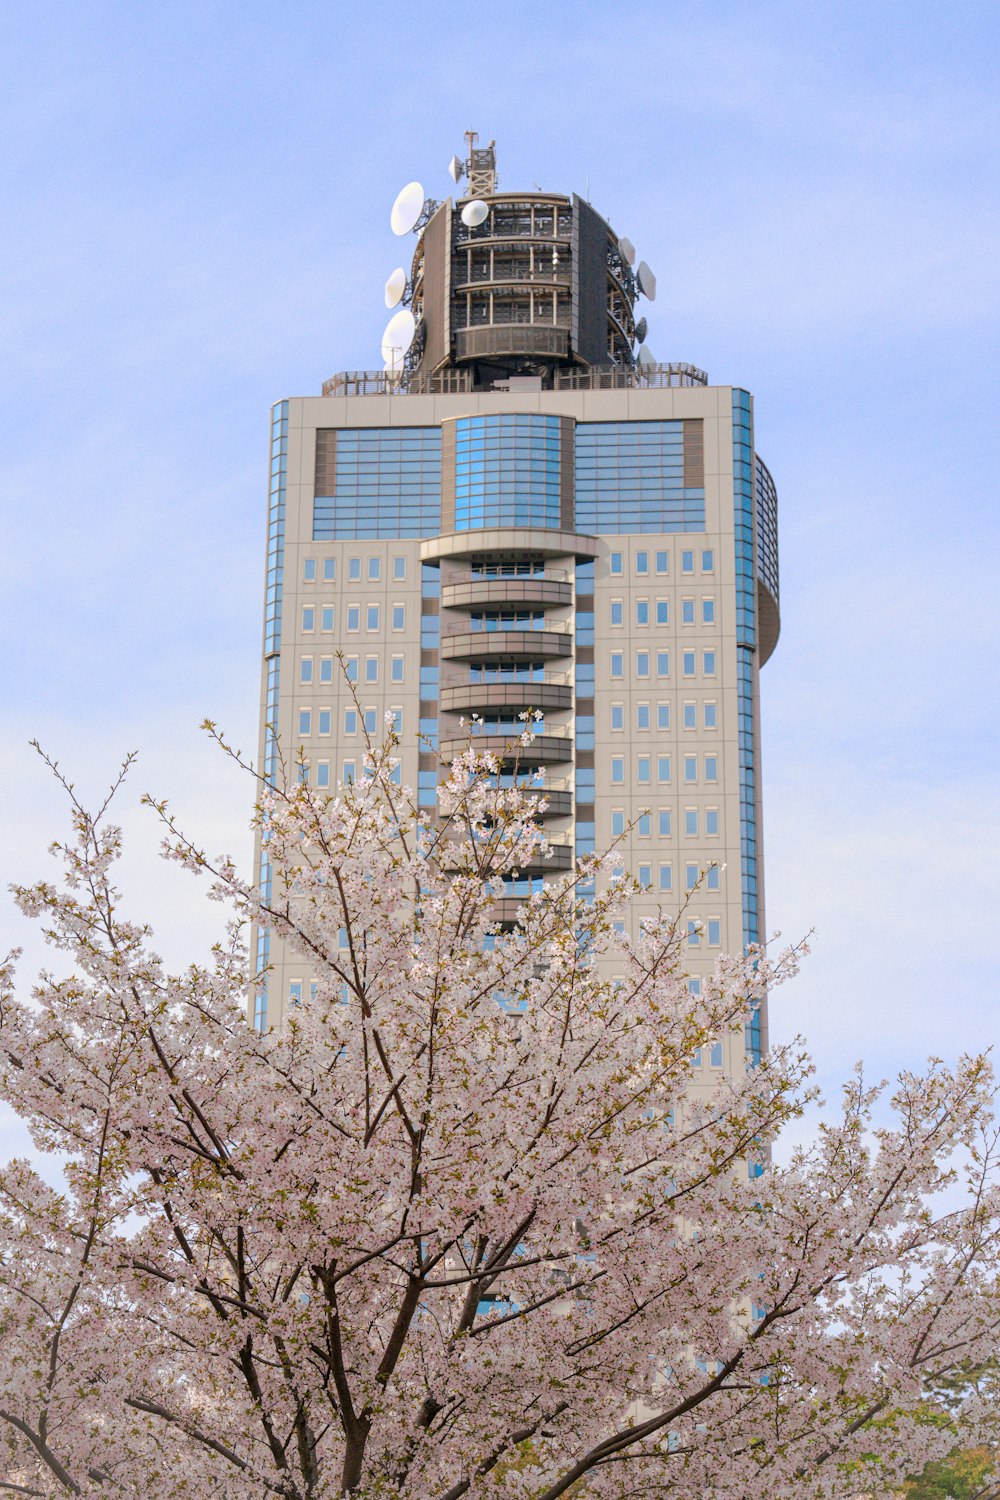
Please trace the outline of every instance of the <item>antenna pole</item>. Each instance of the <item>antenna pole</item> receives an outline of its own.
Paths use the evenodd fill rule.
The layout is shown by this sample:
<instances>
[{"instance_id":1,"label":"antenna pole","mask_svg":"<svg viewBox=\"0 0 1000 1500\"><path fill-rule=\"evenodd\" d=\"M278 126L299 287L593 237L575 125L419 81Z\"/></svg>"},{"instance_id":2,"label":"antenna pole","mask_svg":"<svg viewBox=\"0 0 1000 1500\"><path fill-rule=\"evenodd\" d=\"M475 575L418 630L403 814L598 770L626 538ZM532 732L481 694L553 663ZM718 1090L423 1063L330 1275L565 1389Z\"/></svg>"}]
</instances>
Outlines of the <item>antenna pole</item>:
<instances>
[{"instance_id":1,"label":"antenna pole","mask_svg":"<svg viewBox=\"0 0 1000 1500\"><path fill-rule=\"evenodd\" d=\"M493 195L496 190L496 165L495 140L491 140L485 148L477 148L478 132L468 131L465 134L469 152L467 167L469 197L478 198Z\"/></svg>"}]
</instances>

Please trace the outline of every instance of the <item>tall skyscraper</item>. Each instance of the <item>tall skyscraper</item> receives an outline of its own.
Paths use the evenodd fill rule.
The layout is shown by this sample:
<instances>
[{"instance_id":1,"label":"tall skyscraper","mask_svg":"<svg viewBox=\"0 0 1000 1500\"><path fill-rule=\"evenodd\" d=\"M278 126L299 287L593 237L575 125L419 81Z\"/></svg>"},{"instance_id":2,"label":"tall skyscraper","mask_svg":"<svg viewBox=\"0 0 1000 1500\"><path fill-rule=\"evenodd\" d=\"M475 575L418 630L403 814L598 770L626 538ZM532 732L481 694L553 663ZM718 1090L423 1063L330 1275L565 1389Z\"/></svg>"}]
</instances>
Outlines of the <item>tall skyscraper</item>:
<instances>
[{"instance_id":1,"label":"tall skyscraper","mask_svg":"<svg viewBox=\"0 0 1000 1500\"><path fill-rule=\"evenodd\" d=\"M497 191L494 149L468 136L468 158L451 164L467 195L435 203L412 183L393 209L393 228L418 235L411 265L386 283L386 306L397 306L383 340L384 371L335 374L319 396L281 400L273 410L260 757L269 777L302 746L318 788L362 773L365 728L379 737L385 712L394 711L402 738L400 777L432 808L440 767L419 734L447 757L466 742L460 719L479 715L484 745L499 751L519 733L524 709L545 714L522 765L544 774L552 872L624 834L623 854L646 892L631 912L634 924L659 906L677 911L688 897L688 964L695 985L721 952L737 950L763 933L758 672L778 639L777 499L771 476L755 451L752 398L742 387L715 386L694 366L654 362L635 304L655 297L655 276L589 203L573 194ZM309 968L260 933L257 958L271 970L252 1002L255 1025L280 1026L288 1006L309 993ZM699 1059L705 1074L743 1066L736 1037ZM544 875L528 870L497 911L506 917ZM746 1049L754 1057L765 1044L765 1016L747 1026ZM342 652L361 707L341 679Z\"/></svg>"}]
</instances>

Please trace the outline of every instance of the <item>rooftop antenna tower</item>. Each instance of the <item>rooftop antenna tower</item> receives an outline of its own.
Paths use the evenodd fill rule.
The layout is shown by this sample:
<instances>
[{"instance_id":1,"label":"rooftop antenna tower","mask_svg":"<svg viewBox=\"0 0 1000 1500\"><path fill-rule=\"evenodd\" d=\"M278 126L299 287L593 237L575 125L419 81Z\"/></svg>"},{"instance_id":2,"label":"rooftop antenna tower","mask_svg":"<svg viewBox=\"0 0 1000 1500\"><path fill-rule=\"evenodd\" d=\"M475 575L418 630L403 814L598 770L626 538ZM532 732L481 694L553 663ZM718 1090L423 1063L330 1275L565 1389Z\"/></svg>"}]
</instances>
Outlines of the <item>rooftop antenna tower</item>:
<instances>
[{"instance_id":1,"label":"rooftop antenna tower","mask_svg":"<svg viewBox=\"0 0 1000 1500\"><path fill-rule=\"evenodd\" d=\"M466 168L469 182L468 193L471 198L480 198L492 195L496 190L496 163L495 140L491 140L485 148L477 148L478 132L466 131L465 136L468 148L468 155Z\"/></svg>"}]
</instances>

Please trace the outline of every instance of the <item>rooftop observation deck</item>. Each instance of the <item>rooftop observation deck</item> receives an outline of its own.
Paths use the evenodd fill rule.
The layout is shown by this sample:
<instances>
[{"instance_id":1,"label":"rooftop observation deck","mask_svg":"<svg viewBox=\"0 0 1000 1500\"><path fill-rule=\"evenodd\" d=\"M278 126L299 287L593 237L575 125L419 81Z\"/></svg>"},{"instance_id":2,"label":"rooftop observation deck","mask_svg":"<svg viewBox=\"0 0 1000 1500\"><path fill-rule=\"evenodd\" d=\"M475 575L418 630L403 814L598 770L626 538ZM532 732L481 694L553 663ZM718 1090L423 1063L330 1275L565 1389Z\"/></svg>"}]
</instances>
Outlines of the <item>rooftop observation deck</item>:
<instances>
[{"instance_id":1,"label":"rooftop observation deck","mask_svg":"<svg viewBox=\"0 0 1000 1500\"><path fill-rule=\"evenodd\" d=\"M707 372L687 363L644 364L627 367L611 365L580 366L552 370L552 384L544 387L540 376L515 376L493 382L494 391L528 392L541 390L568 391L626 390L708 385ZM350 396L415 394L468 394L474 390L474 371L471 367L454 366L423 376L404 371L398 375L369 370L340 372L323 383L322 396Z\"/></svg>"}]
</instances>

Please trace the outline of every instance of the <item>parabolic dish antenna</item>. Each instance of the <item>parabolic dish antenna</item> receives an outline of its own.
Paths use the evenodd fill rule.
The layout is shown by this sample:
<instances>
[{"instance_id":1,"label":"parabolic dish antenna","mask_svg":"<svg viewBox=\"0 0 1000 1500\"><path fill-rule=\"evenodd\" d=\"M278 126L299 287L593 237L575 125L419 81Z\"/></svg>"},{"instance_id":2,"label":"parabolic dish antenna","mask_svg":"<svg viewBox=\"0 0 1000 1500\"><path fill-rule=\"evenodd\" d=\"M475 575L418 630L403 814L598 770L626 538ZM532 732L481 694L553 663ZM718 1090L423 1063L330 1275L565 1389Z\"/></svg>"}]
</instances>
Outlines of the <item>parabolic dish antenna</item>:
<instances>
[{"instance_id":1,"label":"parabolic dish antenna","mask_svg":"<svg viewBox=\"0 0 1000 1500\"><path fill-rule=\"evenodd\" d=\"M656 277L644 259L639 264L636 275L639 289L650 301L655 300L656 292Z\"/></svg>"},{"instance_id":2,"label":"parabolic dish antenna","mask_svg":"<svg viewBox=\"0 0 1000 1500\"><path fill-rule=\"evenodd\" d=\"M461 217L462 221L468 228L477 227L485 221L489 213L489 205L481 199L473 199L462 208Z\"/></svg>"},{"instance_id":3,"label":"parabolic dish antenna","mask_svg":"<svg viewBox=\"0 0 1000 1500\"><path fill-rule=\"evenodd\" d=\"M634 245L628 238L624 237L619 239L618 244L619 251L623 257L630 266L634 264L636 252Z\"/></svg>"},{"instance_id":4,"label":"parabolic dish antenna","mask_svg":"<svg viewBox=\"0 0 1000 1500\"><path fill-rule=\"evenodd\" d=\"M643 344L639 349L637 358L640 365L649 366L657 363L656 359L647 345Z\"/></svg>"},{"instance_id":5,"label":"parabolic dish antenna","mask_svg":"<svg viewBox=\"0 0 1000 1500\"><path fill-rule=\"evenodd\" d=\"M453 181L457 184L461 179L464 174L465 166L464 162L456 156L452 156L448 169Z\"/></svg>"},{"instance_id":6,"label":"parabolic dish antenna","mask_svg":"<svg viewBox=\"0 0 1000 1500\"><path fill-rule=\"evenodd\" d=\"M399 236L405 235L413 229L422 212L424 203L424 188L419 182L414 181L406 185L396 197L390 215L390 225L393 232Z\"/></svg>"},{"instance_id":7,"label":"parabolic dish antenna","mask_svg":"<svg viewBox=\"0 0 1000 1500\"><path fill-rule=\"evenodd\" d=\"M635 338L641 345L646 337L648 329L647 320L643 316L635 326Z\"/></svg>"},{"instance_id":8,"label":"parabolic dish antenna","mask_svg":"<svg viewBox=\"0 0 1000 1500\"><path fill-rule=\"evenodd\" d=\"M400 266L394 270L386 281L384 295L386 308L392 308L398 305L405 292L407 280L405 270Z\"/></svg>"},{"instance_id":9,"label":"parabolic dish antenna","mask_svg":"<svg viewBox=\"0 0 1000 1500\"><path fill-rule=\"evenodd\" d=\"M414 315L410 309L401 309L392 316L384 331L381 346L381 353L387 369L401 369L403 358L413 342L416 326Z\"/></svg>"},{"instance_id":10,"label":"parabolic dish antenna","mask_svg":"<svg viewBox=\"0 0 1000 1500\"><path fill-rule=\"evenodd\" d=\"M384 373L387 379L391 382L396 382L401 380L404 372L402 364L392 365L387 363L384 367Z\"/></svg>"}]
</instances>

